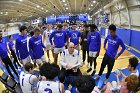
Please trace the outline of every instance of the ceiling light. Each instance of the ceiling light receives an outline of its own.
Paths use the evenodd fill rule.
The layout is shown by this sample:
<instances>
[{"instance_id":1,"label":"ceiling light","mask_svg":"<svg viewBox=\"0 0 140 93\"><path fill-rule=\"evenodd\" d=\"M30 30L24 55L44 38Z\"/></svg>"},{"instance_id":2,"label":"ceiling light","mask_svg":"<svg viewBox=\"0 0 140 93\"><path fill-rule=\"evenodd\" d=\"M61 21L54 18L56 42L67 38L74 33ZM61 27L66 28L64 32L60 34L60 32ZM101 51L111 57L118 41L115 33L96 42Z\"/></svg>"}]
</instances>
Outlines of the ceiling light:
<instances>
[{"instance_id":1,"label":"ceiling light","mask_svg":"<svg viewBox=\"0 0 140 93\"><path fill-rule=\"evenodd\" d=\"M70 13L69 14L70 16Z\"/></svg>"},{"instance_id":2,"label":"ceiling light","mask_svg":"<svg viewBox=\"0 0 140 93\"><path fill-rule=\"evenodd\" d=\"M91 9L90 7L89 10Z\"/></svg>"},{"instance_id":3,"label":"ceiling light","mask_svg":"<svg viewBox=\"0 0 140 93\"><path fill-rule=\"evenodd\" d=\"M68 10L68 7L65 8Z\"/></svg>"},{"instance_id":4,"label":"ceiling light","mask_svg":"<svg viewBox=\"0 0 140 93\"><path fill-rule=\"evenodd\" d=\"M93 3L96 3L96 1L94 0Z\"/></svg>"},{"instance_id":5,"label":"ceiling light","mask_svg":"<svg viewBox=\"0 0 140 93\"><path fill-rule=\"evenodd\" d=\"M19 0L21 2L24 0Z\"/></svg>"},{"instance_id":6,"label":"ceiling light","mask_svg":"<svg viewBox=\"0 0 140 93\"><path fill-rule=\"evenodd\" d=\"M90 5L93 6L93 4Z\"/></svg>"},{"instance_id":7,"label":"ceiling light","mask_svg":"<svg viewBox=\"0 0 140 93\"><path fill-rule=\"evenodd\" d=\"M43 10L45 8L40 8Z\"/></svg>"},{"instance_id":8,"label":"ceiling light","mask_svg":"<svg viewBox=\"0 0 140 93\"><path fill-rule=\"evenodd\" d=\"M66 6L67 6L67 4L63 4Z\"/></svg>"},{"instance_id":9,"label":"ceiling light","mask_svg":"<svg viewBox=\"0 0 140 93\"><path fill-rule=\"evenodd\" d=\"M0 14L3 14L3 12L0 12Z\"/></svg>"},{"instance_id":10,"label":"ceiling light","mask_svg":"<svg viewBox=\"0 0 140 93\"><path fill-rule=\"evenodd\" d=\"M62 0L62 2L65 2L65 0Z\"/></svg>"},{"instance_id":11,"label":"ceiling light","mask_svg":"<svg viewBox=\"0 0 140 93\"><path fill-rule=\"evenodd\" d=\"M48 12L48 10L45 11Z\"/></svg>"},{"instance_id":12,"label":"ceiling light","mask_svg":"<svg viewBox=\"0 0 140 93\"><path fill-rule=\"evenodd\" d=\"M38 5L35 7L39 8L41 6Z\"/></svg>"}]
</instances>

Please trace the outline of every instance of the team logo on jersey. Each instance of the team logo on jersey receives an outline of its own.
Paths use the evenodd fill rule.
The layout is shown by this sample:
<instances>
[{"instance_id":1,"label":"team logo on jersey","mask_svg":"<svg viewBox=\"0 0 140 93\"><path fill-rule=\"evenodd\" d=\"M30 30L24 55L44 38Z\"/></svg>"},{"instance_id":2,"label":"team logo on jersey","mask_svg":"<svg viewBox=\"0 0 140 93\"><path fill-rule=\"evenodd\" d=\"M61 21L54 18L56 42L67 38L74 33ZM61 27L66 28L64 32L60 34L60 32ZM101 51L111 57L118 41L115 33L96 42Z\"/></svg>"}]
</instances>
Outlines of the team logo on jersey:
<instances>
[{"instance_id":1,"label":"team logo on jersey","mask_svg":"<svg viewBox=\"0 0 140 93\"><path fill-rule=\"evenodd\" d=\"M72 36L73 39L77 39L77 34L75 33L73 33Z\"/></svg>"},{"instance_id":2,"label":"team logo on jersey","mask_svg":"<svg viewBox=\"0 0 140 93\"><path fill-rule=\"evenodd\" d=\"M97 37L95 36L91 36L91 39L95 39Z\"/></svg>"},{"instance_id":3,"label":"team logo on jersey","mask_svg":"<svg viewBox=\"0 0 140 93\"><path fill-rule=\"evenodd\" d=\"M113 44L111 45L116 45L117 41L110 39L108 39L108 43Z\"/></svg>"},{"instance_id":4,"label":"team logo on jersey","mask_svg":"<svg viewBox=\"0 0 140 93\"><path fill-rule=\"evenodd\" d=\"M56 35L60 37L61 36L63 36L63 33L56 33Z\"/></svg>"},{"instance_id":5,"label":"team logo on jersey","mask_svg":"<svg viewBox=\"0 0 140 93\"><path fill-rule=\"evenodd\" d=\"M25 43L27 43L27 38L23 39L20 41L24 44Z\"/></svg>"},{"instance_id":6,"label":"team logo on jersey","mask_svg":"<svg viewBox=\"0 0 140 93\"><path fill-rule=\"evenodd\" d=\"M33 42L37 45L41 44L41 40L39 40L37 41Z\"/></svg>"}]
</instances>

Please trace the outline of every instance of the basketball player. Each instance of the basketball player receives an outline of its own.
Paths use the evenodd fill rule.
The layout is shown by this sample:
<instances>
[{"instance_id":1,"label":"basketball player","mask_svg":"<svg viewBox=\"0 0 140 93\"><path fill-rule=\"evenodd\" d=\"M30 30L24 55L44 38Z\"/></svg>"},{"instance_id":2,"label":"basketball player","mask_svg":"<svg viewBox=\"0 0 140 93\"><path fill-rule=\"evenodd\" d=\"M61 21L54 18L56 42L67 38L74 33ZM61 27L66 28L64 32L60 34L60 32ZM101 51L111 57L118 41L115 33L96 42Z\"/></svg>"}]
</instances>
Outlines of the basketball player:
<instances>
[{"instance_id":1,"label":"basketball player","mask_svg":"<svg viewBox=\"0 0 140 93\"><path fill-rule=\"evenodd\" d=\"M27 34L26 36L27 31L27 27L25 26L21 26L20 29L21 34L20 32L20 34L16 40L16 53L19 61L20 59L21 63L22 61L23 67L26 63L31 62L28 49L27 46Z\"/></svg>"},{"instance_id":2,"label":"basketball player","mask_svg":"<svg viewBox=\"0 0 140 93\"><path fill-rule=\"evenodd\" d=\"M15 54L15 45L13 41L13 38L12 35L9 36L8 48L9 47L11 53L10 53L14 59L14 61L13 61L14 64L16 69L18 69L18 66L21 67L20 63L19 63L16 54ZM16 64L17 63L17 65ZM19 65L17 66L17 65Z\"/></svg>"},{"instance_id":3,"label":"basketball player","mask_svg":"<svg viewBox=\"0 0 140 93\"><path fill-rule=\"evenodd\" d=\"M20 74L20 85L23 92L24 93L34 93L32 92L34 88L33 89L33 84L38 82L38 80L37 76L33 75L33 68L34 70L33 65L32 63L26 63L24 67L25 68L25 72L22 71Z\"/></svg>"},{"instance_id":4,"label":"basketball player","mask_svg":"<svg viewBox=\"0 0 140 93\"><path fill-rule=\"evenodd\" d=\"M51 44L49 40L49 38L52 32L53 32L52 27L50 24L47 24L46 27L46 29L43 34L43 43L46 41L47 54L49 62L50 62L50 56L49 51L52 50L53 57L54 57L53 50Z\"/></svg>"},{"instance_id":5,"label":"basketball player","mask_svg":"<svg viewBox=\"0 0 140 93\"><path fill-rule=\"evenodd\" d=\"M40 69L40 74L41 76L45 76L46 79L39 82L38 82L37 86L38 90L38 93L64 93L65 92L64 85L61 83L56 81L56 82L52 80L57 76L58 76L58 75L60 71L59 66L54 64L46 63L42 65Z\"/></svg>"},{"instance_id":6,"label":"basketball player","mask_svg":"<svg viewBox=\"0 0 140 93\"><path fill-rule=\"evenodd\" d=\"M94 75L96 71L96 67L97 63L96 60L99 55L101 46L101 37L99 33L98 31L97 33L97 26L95 24L91 24L90 27L90 31L91 31L88 36L87 42L89 43L89 55L90 59L89 57L90 62L89 60L90 64L90 68L86 71L89 72L92 70L92 64L94 61L94 69L92 74L90 75Z\"/></svg>"},{"instance_id":7,"label":"basketball player","mask_svg":"<svg viewBox=\"0 0 140 93\"><path fill-rule=\"evenodd\" d=\"M10 67L18 78L18 74L15 69L14 66L13 66L11 61L8 55L8 53L10 53L7 48L7 47L6 43L2 37L2 31L0 31L0 58L5 65L6 68L10 76L14 79L14 77L10 69Z\"/></svg>"},{"instance_id":8,"label":"basketball player","mask_svg":"<svg viewBox=\"0 0 140 93\"><path fill-rule=\"evenodd\" d=\"M40 35L40 31L41 32L39 27L36 27L34 30L34 36L31 37L29 41L29 49L30 55L33 61L33 62L37 63L40 68L42 62L45 63L46 61L46 59L44 55L44 52L43 47L46 51L47 50L45 45L43 44L42 39L42 35Z\"/></svg>"},{"instance_id":9,"label":"basketball player","mask_svg":"<svg viewBox=\"0 0 140 93\"><path fill-rule=\"evenodd\" d=\"M75 46L76 49L79 50L79 44L81 39L81 35L80 31L76 30L77 29L77 25L75 24L72 25L72 29L69 33L69 36L70 42L73 42Z\"/></svg>"},{"instance_id":10,"label":"basketball player","mask_svg":"<svg viewBox=\"0 0 140 93\"><path fill-rule=\"evenodd\" d=\"M96 80L100 78L103 72L105 67L106 67L106 65L108 66L108 70L106 75L106 79L105 79L104 83L107 84L108 80L109 77L113 68L115 61L124 51L125 50L125 46L123 42L116 34L116 26L112 24L109 26L110 34L111 35L108 35L105 39L104 44L104 48L106 52L103 59L99 73L99 75L95 78ZM120 52L118 52L118 49L120 45L122 48ZM106 48L106 45L108 41L108 48Z\"/></svg>"},{"instance_id":11,"label":"basketball player","mask_svg":"<svg viewBox=\"0 0 140 93\"><path fill-rule=\"evenodd\" d=\"M54 49L54 63L57 64L58 56L58 54L62 52L65 48L66 43L67 39L67 35L66 34L62 29L63 26L60 24L57 25L57 30L53 32L52 31L52 35L51 33L49 40L50 38L50 42L52 46ZM53 39L53 40L52 41L52 39Z\"/></svg>"},{"instance_id":12,"label":"basketball player","mask_svg":"<svg viewBox=\"0 0 140 93\"><path fill-rule=\"evenodd\" d=\"M69 33L68 24L67 23L63 23L63 32L64 30L68 38ZM67 49L68 41L67 39L65 48Z\"/></svg>"}]
</instances>

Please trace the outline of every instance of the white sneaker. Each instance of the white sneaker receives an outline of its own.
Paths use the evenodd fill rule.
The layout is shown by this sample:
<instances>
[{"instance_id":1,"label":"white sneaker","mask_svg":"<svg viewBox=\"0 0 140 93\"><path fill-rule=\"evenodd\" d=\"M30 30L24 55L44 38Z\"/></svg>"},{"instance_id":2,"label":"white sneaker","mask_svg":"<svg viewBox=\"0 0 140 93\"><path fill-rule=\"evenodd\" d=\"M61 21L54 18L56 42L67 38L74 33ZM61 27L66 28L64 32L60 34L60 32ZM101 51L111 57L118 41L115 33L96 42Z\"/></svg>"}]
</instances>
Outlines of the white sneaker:
<instances>
[{"instance_id":1,"label":"white sneaker","mask_svg":"<svg viewBox=\"0 0 140 93\"><path fill-rule=\"evenodd\" d=\"M88 63L88 68L90 68L90 63Z\"/></svg>"}]
</instances>

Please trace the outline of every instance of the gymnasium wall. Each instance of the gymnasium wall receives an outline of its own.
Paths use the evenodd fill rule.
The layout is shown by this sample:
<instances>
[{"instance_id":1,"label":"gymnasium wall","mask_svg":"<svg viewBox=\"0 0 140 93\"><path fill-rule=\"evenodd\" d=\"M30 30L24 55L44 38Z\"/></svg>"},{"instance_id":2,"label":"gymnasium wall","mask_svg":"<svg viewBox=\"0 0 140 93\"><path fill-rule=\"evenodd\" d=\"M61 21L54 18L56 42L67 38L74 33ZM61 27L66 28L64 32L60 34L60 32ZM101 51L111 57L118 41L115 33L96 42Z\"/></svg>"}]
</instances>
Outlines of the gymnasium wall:
<instances>
[{"instance_id":1,"label":"gymnasium wall","mask_svg":"<svg viewBox=\"0 0 140 93\"><path fill-rule=\"evenodd\" d=\"M12 35L15 40L18 36L19 34L19 27L16 25L8 26L2 25L4 26L0 26L0 30L2 30L4 40L7 41L9 41L9 35Z\"/></svg>"}]
</instances>

